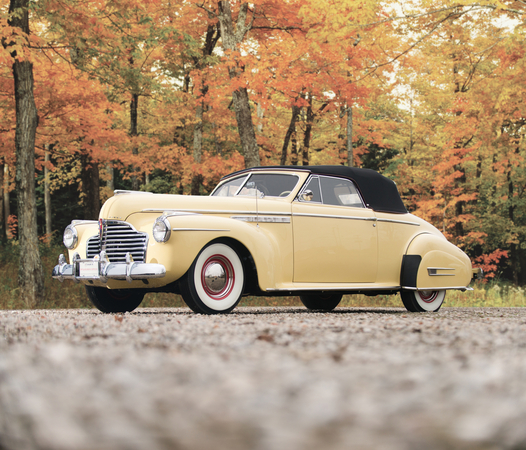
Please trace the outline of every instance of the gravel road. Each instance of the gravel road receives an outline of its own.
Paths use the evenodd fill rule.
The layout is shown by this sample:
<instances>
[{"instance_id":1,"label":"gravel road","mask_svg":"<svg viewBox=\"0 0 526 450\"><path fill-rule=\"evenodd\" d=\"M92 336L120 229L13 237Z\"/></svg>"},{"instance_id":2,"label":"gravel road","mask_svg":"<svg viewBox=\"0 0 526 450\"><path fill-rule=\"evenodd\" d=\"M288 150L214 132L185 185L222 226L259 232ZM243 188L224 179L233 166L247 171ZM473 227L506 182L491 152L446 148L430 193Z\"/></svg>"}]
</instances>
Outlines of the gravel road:
<instances>
[{"instance_id":1,"label":"gravel road","mask_svg":"<svg viewBox=\"0 0 526 450\"><path fill-rule=\"evenodd\" d=\"M93 310L0 311L0 450L155 450L159 449L204 450L439 449L526 449L526 308L445 308L434 314L407 313L404 309L337 308L334 313L313 313L301 308L238 308L230 315L204 316L177 309L142 309L122 315L105 315Z\"/></svg>"}]
</instances>

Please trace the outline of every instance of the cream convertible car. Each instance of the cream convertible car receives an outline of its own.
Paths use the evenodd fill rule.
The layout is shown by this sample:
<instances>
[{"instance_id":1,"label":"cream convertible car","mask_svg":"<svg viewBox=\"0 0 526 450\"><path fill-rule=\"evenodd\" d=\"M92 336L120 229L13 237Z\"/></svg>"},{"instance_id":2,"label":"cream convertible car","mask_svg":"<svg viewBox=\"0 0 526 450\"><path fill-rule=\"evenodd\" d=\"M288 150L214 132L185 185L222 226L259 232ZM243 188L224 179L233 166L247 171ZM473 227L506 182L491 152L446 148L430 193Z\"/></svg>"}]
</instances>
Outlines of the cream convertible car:
<instances>
[{"instance_id":1,"label":"cream convertible car","mask_svg":"<svg viewBox=\"0 0 526 450\"><path fill-rule=\"evenodd\" d=\"M305 306L313 310L332 310L339 304L343 294L360 293L371 295L400 293L404 305L410 311L437 311L442 305L447 289L467 290L473 275L470 259L430 224L408 213L401 200L394 182L371 170L334 166L252 168L234 173L222 179L210 196L187 196L118 191L102 207L99 221L74 220L65 230L64 243L69 250L69 265L62 254L52 276L60 281L68 279L83 283L93 304L103 312L122 312L135 310L147 292L158 291L180 293L188 306L195 312L209 314L230 312L244 295L282 296L298 295Z\"/></svg>"}]
</instances>

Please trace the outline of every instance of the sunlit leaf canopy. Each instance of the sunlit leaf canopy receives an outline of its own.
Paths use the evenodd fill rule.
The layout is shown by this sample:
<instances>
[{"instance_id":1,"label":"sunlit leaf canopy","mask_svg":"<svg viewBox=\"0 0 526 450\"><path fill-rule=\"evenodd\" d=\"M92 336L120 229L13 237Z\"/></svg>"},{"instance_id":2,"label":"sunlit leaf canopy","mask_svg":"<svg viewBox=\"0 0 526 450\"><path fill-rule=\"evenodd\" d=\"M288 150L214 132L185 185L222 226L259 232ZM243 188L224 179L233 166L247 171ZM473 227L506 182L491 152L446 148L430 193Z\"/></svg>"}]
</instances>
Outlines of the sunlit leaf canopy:
<instances>
[{"instance_id":1,"label":"sunlit leaf canopy","mask_svg":"<svg viewBox=\"0 0 526 450\"><path fill-rule=\"evenodd\" d=\"M83 190L82 173L97 165L101 200L111 195L111 188L130 188L133 183L141 189L180 194L207 194L224 174L244 167L248 162L241 129L250 119L260 164L348 164L349 148L353 165L375 169L395 180L409 210L431 222L493 277L504 277L518 283L526 282L526 186L524 133L526 124L525 3L521 1L421 0L386 2L371 0L258 0L251 2L139 0L95 1L41 0L30 3L30 37L9 27L7 5L0 7L0 151L4 164L14 168L14 105L11 65L13 58L29 59L34 63L35 93L39 117L36 148L38 175L42 169L45 150L51 153L52 194L76 204L88 194L67 197L67 190ZM250 118L240 118L235 95L245 92ZM231 36L222 25L228 12L231 20Z\"/></svg>"}]
</instances>

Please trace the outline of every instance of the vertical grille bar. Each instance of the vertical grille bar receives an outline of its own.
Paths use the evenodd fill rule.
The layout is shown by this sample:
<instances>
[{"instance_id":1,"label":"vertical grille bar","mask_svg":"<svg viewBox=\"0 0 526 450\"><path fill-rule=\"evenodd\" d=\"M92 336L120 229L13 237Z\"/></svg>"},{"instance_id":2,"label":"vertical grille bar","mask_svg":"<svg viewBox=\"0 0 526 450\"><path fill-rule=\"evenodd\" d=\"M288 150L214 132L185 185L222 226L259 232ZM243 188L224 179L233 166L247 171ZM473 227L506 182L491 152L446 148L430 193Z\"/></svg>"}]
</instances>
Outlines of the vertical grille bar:
<instances>
[{"instance_id":1,"label":"vertical grille bar","mask_svg":"<svg viewBox=\"0 0 526 450\"><path fill-rule=\"evenodd\" d=\"M145 262L148 239L148 234L144 232L138 232L131 224L120 221L113 221L107 220L102 235L102 241L98 234L88 239L87 246L87 257L92 258L97 255L103 250L105 250L110 262L126 262L126 253L130 253L134 261L141 262Z\"/></svg>"}]
</instances>

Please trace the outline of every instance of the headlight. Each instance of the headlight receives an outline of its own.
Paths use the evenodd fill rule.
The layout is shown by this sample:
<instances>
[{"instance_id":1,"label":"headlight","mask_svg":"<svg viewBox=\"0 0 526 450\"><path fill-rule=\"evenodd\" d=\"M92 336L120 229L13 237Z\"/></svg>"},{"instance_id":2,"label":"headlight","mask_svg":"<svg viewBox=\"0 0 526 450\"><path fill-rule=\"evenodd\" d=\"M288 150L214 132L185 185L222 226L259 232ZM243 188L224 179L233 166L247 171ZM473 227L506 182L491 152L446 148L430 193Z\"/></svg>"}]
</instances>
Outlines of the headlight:
<instances>
[{"instance_id":1,"label":"headlight","mask_svg":"<svg viewBox=\"0 0 526 450\"><path fill-rule=\"evenodd\" d=\"M78 240L78 234L75 227L72 225L68 225L65 230L63 236L63 242L66 247L66 248L71 249L75 248L77 244Z\"/></svg>"},{"instance_id":2,"label":"headlight","mask_svg":"<svg viewBox=\"0 0 526 450\"><path fill-rule=\"evenodd\" d=\"M154 239L158 242L167 242L170 237L171 233L170 224L168 220L165 216L162 216L157 218L153 226L153 235Z\"/></svg>"}]
</instances>

